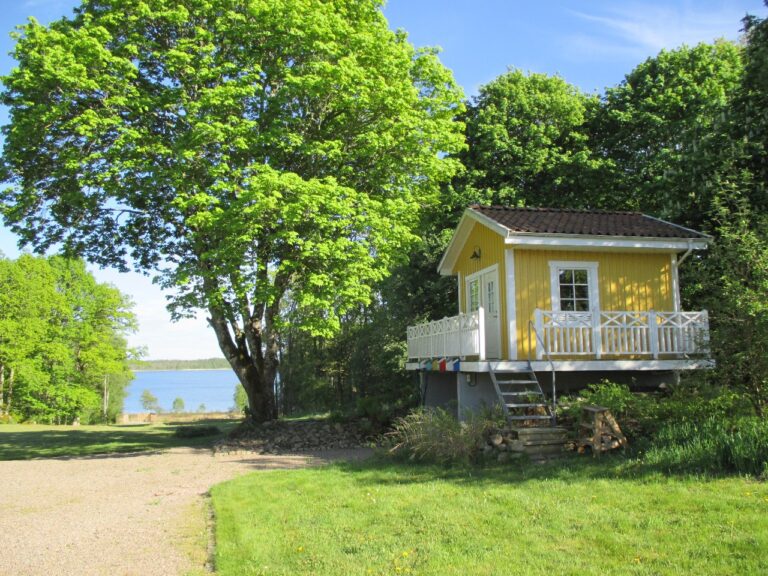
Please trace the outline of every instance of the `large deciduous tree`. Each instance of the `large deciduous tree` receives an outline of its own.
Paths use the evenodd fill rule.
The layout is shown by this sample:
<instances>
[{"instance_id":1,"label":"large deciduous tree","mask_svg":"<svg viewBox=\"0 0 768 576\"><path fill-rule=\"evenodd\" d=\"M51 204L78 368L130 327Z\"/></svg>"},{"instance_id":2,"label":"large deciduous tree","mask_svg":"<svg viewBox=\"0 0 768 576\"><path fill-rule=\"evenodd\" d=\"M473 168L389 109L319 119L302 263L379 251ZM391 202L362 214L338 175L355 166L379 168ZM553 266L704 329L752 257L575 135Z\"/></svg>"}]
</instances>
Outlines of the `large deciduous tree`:
<instances>
[{"instance_id":1,"label":"large deciduous tree","mask_svg":"<svg viewBox=\"0 0 768 576\"><path fill-rule=\"evenodd\" d=\"M595 116L589 122L595 152L610 159L610 174L596 183L605 207L638 210L696 228L711 230L712 200L723 192L723 183L717 175L729 169L737 142L730 138L727 127L730 103L740 83L743 68L741 48L731 42L720 41L713 43L662 51L633 69L619 85L608 89Z\"/></svg>"},{"instance_id":2,"label":"large deciduous tree","mask_svg":"<svg viewBox=\"0 0 768 576\"><path fill-rule=\"evenodd\" d=\"M470 202L497 203L508 205L563 206L569 207L590 206L590 201L582 191L591 188L590 183L599 173L604 161L591 152L586 122L598 104L597 97L585 94L559 77L533 73L529 74L513 69L484 85L469 105L465 117L468 148L460 156L467 172L454 182L461 210Z\"/></svg>"},{"instance_id":3,"label":"large deciduous tree","mask_svg":"<svg viewBox=\"0 0 768 576\"><path fill-rule=\"evenodd\" d=\"M390 32L376 0L88 0L69 18L43 27L33 20L18 29L15 53L19 65L5 80L4 101L11 111L3 157L7 187L3 194L5 220L24 242L40 252L58 246L101 265L156 273L176 317L205 308L221 349L247 392L252 416L260 421L276 416L273 388L278 361L278 335L282 325L280 303L287 295L300 311L304 329L328 335L338 327L338 315L370 298L370 284L381 279L412 238L420 207L455 170L455 161L445 155L459 150L464 139L454 117L460 110L460 91L432 50L416 50L401 32Z\"/></svg>"}]
</instances>

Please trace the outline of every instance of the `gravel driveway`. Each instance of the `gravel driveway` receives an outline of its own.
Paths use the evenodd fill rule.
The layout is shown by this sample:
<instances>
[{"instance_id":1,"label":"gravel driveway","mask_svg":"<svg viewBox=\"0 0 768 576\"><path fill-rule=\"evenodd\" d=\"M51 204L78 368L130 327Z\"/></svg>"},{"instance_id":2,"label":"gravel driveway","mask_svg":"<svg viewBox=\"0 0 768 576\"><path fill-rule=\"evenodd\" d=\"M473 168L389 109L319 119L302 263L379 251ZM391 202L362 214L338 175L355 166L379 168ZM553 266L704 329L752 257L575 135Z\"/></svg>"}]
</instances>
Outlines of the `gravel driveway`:
<instances>
[{"instance_id":1,"label":"gravel driveway","mask_svg":"<svg viewBox=\"0 0 768 576\"><path fill-rule=\"evenodd\" d=\"M203 572L206 554L205 516L201 505L210 486L250 471L301 467L320 464L336 459L360 458L368 453L364 450L329 451L311 455L213 455L210 450L180 448L162 452L24 461L0 461L0 574L4 576L38 575L119 576L183 575L193 570Z\"/></svg>"}]
</instances>

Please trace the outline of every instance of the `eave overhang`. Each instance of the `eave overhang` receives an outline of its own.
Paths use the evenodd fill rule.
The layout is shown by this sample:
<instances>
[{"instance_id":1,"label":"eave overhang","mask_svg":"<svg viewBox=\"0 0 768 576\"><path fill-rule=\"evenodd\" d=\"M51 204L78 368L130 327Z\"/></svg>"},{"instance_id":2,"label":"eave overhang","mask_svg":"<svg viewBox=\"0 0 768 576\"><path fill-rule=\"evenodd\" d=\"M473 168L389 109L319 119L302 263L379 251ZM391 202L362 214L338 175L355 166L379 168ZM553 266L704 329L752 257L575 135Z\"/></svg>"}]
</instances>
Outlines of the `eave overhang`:
<instances>
[{"instance_id":1,"label":"eave overhang","mask_svg":"<svg viewBox=\"0 0 768 576\"><path fill-rule=\"evenodd\" d=\"M448 276L452 275L459 255L475 223L480 223L504 238L505 245L511 248L518 246L528 249L559 250L645 251L678 253L693 250L706 250L712 238L692 230L674 225L699 236L695 238L616 236L598 235L516 232L487 216L468 207L464 213L442 257L437 269L441 275Z\"/></svg>"}]
</instances>

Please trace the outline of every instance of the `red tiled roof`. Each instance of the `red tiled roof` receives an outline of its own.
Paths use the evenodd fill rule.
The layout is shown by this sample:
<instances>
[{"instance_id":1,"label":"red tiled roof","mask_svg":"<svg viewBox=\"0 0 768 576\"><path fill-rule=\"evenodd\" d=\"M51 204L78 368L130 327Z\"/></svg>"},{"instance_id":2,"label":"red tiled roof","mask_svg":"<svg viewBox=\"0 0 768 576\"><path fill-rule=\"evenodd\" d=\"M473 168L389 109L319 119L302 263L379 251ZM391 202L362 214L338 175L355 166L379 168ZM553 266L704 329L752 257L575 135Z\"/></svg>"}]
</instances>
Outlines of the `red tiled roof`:
<instances>
[{"instance_id":1,"label":"red tiled roof","mask_svg":"<svg viewBox=\"0 0 768 576\"><path fill-rule=\"evenodd\" d=\"M488 206L472 205L472 210L489 218L507 228L513 233L552 234L662 238L708 238L704 234L636 212L555 209L543 208L512 208L500 206Z\"/></svg>"}]
</instances>

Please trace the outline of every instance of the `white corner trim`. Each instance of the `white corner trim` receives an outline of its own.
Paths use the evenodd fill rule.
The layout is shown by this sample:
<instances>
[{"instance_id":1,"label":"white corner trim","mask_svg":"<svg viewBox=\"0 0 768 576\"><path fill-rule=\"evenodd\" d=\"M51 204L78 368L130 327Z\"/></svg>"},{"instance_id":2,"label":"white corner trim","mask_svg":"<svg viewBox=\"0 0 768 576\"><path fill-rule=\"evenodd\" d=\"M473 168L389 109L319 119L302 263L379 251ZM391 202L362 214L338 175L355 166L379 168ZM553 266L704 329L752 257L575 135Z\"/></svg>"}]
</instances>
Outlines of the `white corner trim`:
<instances>
[{"instance_id":1,"label":"white corner trim","mask_svg":"<svg viewBox=\"0 0 768 576\"><path fill-rule=\"evenodd\" d=\"M517 335L516 300L515 265L514 252L512 248L506 247L505 252L506 292L506 307L508 334L508 360L516 360L518 348Z\"/></svg>"},{"instance_id":2,"label":"white corner trim","mask_svg":"<svg viewBox=\"0 0 768 576\"><path fill-rule=\"evenodd\" d=\"M590 311L600 311L599 293L598 272L599 263L592 261L549 261L550 273L551 305L553 311L560 311L559 276L559 270L566 269L581 268L588 270L589 282Z\"/></svg>"},{"instance_id":3,"label":"white corner trim","mask_svg":"<svg viewBox=\"0 0 768 576\"><path fill-rule=\"evenodd\" d=\"M462 306L463 290L462 277L461 272L458 272L457 277L457 306L458 304L457 314L462 314Z\"/></svg>"},{"instance_id":4,"label":"white corner trim","mask_svg":"<svg viewBox=\"0 0 768 576\"><path fill-rule=\"evenodd\" d=\"M673 253L671 256L671 273L672 287L673 309L676 313L681 311L681 302L678 259L677 254Z\"/></svg>"}]
</instances>

